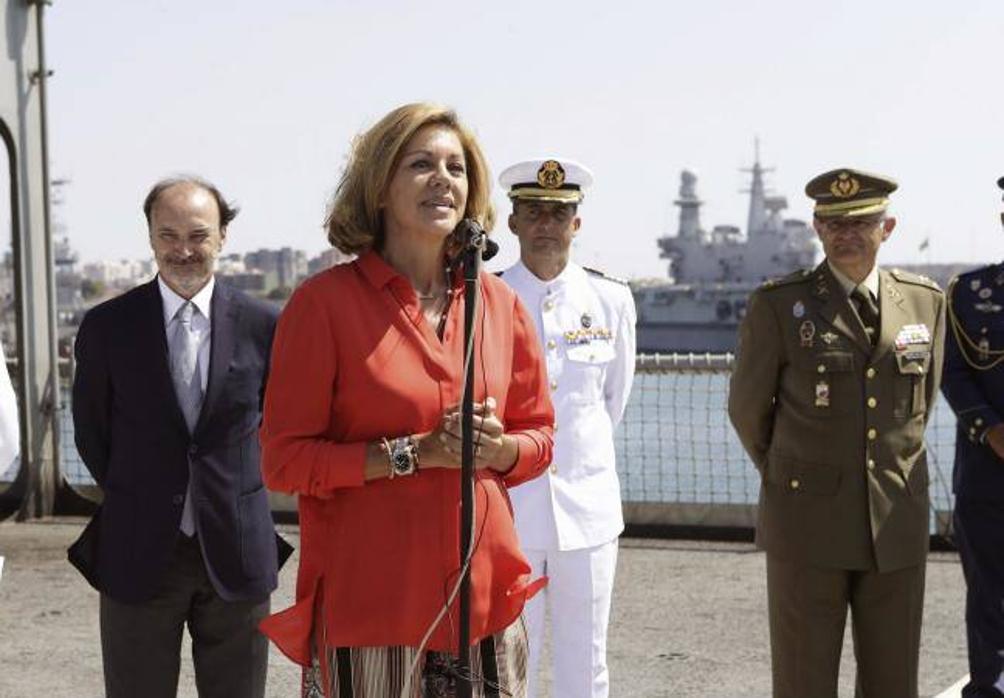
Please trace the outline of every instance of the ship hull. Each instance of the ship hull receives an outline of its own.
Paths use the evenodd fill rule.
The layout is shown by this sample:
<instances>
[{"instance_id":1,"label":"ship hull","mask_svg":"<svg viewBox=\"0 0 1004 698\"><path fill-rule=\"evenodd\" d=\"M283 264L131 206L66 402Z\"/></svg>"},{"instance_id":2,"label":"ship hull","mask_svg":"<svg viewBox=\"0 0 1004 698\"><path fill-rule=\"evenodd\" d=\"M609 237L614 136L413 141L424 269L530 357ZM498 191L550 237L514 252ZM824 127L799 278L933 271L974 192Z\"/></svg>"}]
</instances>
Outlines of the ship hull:
<instances>
[{"instance_id":1,"label":"ship hull","mask_svg":"<svg viewBox=\"0 0 1004 698\"><path fill-rule=\"evenodd\" d=\"M665 322L663 323L638 323L637 328L637 344L639 353L703 353L708 352L712 353L735 352L738 324L698 323L683 323Z\"/></svg>"}]
</instances>

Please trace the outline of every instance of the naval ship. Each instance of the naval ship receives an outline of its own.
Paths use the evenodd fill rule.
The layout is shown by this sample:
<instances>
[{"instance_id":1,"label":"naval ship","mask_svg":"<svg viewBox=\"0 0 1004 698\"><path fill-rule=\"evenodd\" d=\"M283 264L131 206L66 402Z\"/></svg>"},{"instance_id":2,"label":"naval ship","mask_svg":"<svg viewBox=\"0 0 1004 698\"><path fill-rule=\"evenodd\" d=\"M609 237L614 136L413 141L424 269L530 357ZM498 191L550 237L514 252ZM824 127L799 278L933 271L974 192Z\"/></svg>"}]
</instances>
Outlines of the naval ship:
<instances>
[{"instance_id":1,"label":"naval ship","mask_svg":"<svg viewBox=\"0 0 1004 698\"><path fill-rule=\"evenodd\" d=\"M764 185L765 171L757 156L752 167L743 171L751 173L750 197L746 236L735 225L716 225L710 232L701 227L700 210L703 202L697 197L697 175L687 170L682 171L678 197L674 203L680 209L677 235L665 235L657 240L661 258L669 260L668 279L631 281L631 285L638 313L637 338L639 353L695 352L731 352L735 349L738 324L744 316L748 295L765 280L785 275L797 269L815 266L820 255L820 247L814 230L803 221L782 217L787 205L786 197L767 195Z\"/></svg>"}]
</instances>

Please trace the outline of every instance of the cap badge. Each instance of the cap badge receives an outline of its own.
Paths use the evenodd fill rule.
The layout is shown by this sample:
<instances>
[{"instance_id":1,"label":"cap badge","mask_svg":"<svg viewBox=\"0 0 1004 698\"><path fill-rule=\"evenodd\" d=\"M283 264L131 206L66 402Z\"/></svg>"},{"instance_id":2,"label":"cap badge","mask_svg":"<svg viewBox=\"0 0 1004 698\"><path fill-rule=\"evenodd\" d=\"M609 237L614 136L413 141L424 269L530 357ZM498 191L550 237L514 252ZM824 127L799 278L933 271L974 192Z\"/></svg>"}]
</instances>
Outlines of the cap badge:
<instances>
[{"instance_id":1,"label":"cap badge","mask_svg":"<svg viewBox=\"0 0 1004 698\"><path fill-rule=\"evenodd\" d=\"M802 318L805 313L805 307L803 302L800 300L793 305L792 311L794 318Z\"/></svg>"},{"instance_id":2,"label":"cap badge","mask_svg":"<svg viewBox=\"0 0 1004 698\"><path fill-rule=\"evenodd\" d=\"M537 177L537 181L540 186L546 189L558 189L565 183L565 171L557 160L546 160L538 170Z\"/></svg>"},{"instance_id":3,"label":"cap badge","mask_svg":"<svg viewBox=\"0 0 1004 698\"><path fill-rule=\"evenodd\" d=\"M860 184L858 180L846 172L841 172L831 184L830 189L831 194L837 198L843 199L852 197L858 193L860 189Z\"/></svg>"},{"instance_id":4,"label":"cap badge","mask_svg":"<svg viewBox=\"0 0 1004 698\"><path fill-rule=\"evenodd\" d=\"M583 328L589 329L592 325L592 319L591 315L587 312L582 315L580 320Z\"/></svg>"}]
</instances>

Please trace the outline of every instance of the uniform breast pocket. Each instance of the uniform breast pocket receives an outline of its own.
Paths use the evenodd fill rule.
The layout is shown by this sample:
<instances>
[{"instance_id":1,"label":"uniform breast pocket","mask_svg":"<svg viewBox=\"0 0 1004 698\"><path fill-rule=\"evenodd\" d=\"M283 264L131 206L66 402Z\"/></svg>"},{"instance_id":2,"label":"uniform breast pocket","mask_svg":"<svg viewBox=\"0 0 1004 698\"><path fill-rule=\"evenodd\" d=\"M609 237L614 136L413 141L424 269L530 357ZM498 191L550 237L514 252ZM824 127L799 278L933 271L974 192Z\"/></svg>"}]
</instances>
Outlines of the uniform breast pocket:
<instances>
[{"instance_id":1,"label":"uniform breast pocket","mask_svg":"<svg viewBox=\"0 0 1004 698\"><path fill-rule=\"evenodd\" d=\"M602 388L606 367L614 359L615 353L613 347L605 341L595 341L590 343L569 348L566 353L566 360L562 380L567 389L569 398L574 401L593 402L601 400L603 395Z\"/></svg>"},{"instance_id":2,"label":"uniform breast pocket","mask_svg":"<svg viewBox=\"0 0 1004 698\"><path fill-rule=\"evenodd\" d=\"M854 371L855 367L854 354L847 352L835 352L831 351L808 356L796 363L798 378L798 404L809 404L817 416L834 415L854 409L857 403L858 389Z\"/></svg>"},{"instance_id":3,"label":"uniform breast pocket","mask_svg":"<svg viewBox=\"0 0 1004 698\"><path fill-rule=\"evenodd\" d=\"M903 418L915 417L924 413L927 407L925 385L930 368L931 354L928 348L903 351L896 351L896 363L897 369L895 398L896 402L894 412L896 417Z\"/></svg>"}]
</instances>

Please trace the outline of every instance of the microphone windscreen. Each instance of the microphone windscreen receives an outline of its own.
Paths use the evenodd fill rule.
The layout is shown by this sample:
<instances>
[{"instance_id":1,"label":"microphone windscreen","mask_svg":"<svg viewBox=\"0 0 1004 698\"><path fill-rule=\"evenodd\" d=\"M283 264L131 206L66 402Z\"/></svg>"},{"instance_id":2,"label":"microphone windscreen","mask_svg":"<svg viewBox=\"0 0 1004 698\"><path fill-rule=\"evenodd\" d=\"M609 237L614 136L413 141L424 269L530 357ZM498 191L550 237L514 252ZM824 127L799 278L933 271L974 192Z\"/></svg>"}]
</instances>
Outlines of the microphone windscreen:
<instances>
[{"instance_id":1,"label":"microphone windscreen","mask_svg":"<svg viewBox=\"0 0 1004 698\"><path fill-rule=\"evenodd\" d=\"M487 261L493 258L499 252L499 244L490 238L478 222L470 218L464 218L459 222L454 231L454 235L462 241L476 240L479 238L483 241L482 260Z\"/></svg>"}]
</instances>

